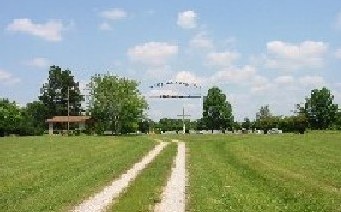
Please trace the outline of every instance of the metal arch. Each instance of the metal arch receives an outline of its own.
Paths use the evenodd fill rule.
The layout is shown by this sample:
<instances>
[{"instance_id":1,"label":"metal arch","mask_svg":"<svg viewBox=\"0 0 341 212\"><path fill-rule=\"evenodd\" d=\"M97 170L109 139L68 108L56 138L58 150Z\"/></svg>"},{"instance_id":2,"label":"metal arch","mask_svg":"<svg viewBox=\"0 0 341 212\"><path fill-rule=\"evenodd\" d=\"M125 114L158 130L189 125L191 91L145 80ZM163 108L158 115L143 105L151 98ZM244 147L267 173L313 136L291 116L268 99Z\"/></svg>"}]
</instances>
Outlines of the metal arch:
<instances>
[{"instance_id":1,"label":"metal arch","mask_svg":"<svg viewBox=\"0 0 341 212\"><path fill-rule=\"evenodd\" d=\"M179 82L160 82L149 86L149 88L153 88L158 87L158 88L169 85L183 85L187 87L190 86L192 86L196 88L201 88L201 86L196 83Z\"/></svg>"},{"instance_id":2,"label":"metal arch","mask_svg":"<svg viewBox=\"0 0 341 212\"><path fill-rule=\"evenodd\" d=\"M201 91L201 85L199 85L196 83L178 82L177 81L175 82L162 82L156 83L152 85L151 85L148 87L152 89L155 88L163 88L164 86L173 85L183 85L186 87L193 87L197 89L198 87L200 90L200 95L153 95L148 97L151 98L164 98L177 99L194 98L202 98Z\"/></svg>"}]
</instances>

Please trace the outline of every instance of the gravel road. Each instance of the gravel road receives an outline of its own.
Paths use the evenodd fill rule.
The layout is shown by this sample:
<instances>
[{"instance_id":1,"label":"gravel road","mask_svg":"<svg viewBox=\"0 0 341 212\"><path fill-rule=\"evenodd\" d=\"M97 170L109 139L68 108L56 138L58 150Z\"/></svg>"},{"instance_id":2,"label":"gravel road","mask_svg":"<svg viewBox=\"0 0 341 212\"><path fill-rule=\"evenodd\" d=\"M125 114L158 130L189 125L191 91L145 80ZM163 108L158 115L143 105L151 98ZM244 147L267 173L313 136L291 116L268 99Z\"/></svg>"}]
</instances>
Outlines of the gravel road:
<instances>
[{"instance_id":1,"label":"gravel road","mask_svg":"<svg viewBox=\"0 0 341 212\"><path fill-rule=\"evenodd\" d=\"M179 142L175 140L172 141L178 143L178 150L177 155L175 161L175 167L172 168L172 172L170 177L162 194L161 198L161 202L155 206L155 212L185 212L185 186L186 182L185 157L185 142Z\"/></svg>"},{"instance_id":2,"label":"gravel road","mask_svg":"<svg viewBox=\"0 0 341 212\"><path fill-rule=\"evenodd\" d=\"M74 208L73 212L97 212L104 211L112 204L115 199L119 197L120 193L124 192L124 189L129 186L129 183L134 180L137 176L149 163L153 161L156 156L161 152L168 143L164 142L160 142L159 144L144 157L143 157L141 161L137 163L130 169L126 173L122 175L117 179L113 181L110 185L106 187L100 192L94 195L93 196Z\"/></svg>"}]
</instances>

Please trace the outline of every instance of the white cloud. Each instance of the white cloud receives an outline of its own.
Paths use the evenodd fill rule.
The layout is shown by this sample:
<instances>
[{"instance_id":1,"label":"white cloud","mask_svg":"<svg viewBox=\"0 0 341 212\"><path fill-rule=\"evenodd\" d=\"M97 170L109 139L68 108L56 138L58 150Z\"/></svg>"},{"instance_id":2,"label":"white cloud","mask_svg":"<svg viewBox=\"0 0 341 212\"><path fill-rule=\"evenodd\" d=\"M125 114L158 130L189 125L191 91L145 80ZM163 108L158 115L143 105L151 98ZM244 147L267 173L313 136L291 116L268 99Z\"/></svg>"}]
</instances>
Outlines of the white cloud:
<instances>
[{"instance_id":1,"label":"white cloud","mask_svg":"<svg viewBox=\"0 0 341 212\"><path fill-rule=\"evenodd\" d=\"M213 48L213 44L211 39L208 38L206 33L205 32L201 32L196 35L190 40L190 47L195 48L204 48L209 49Z\"/></svg>"},{"instance_id":2,"label":"white cloud","mask_svg":"<svg viewBox=\"0 0 341 212\"><path fill-rule=\"evenodd\" d=\"M249 84L256 75L256 70L254 67L250 66L245 66L241 68L231 67L227 69L220 71L215 72L215 73L210 76L199 76L194 73L195 72L185 71L180 71L176 73L172 80L173 81L192 83L202 85L209 86L217 84Z\"/></svg>"},{"instance_id":3,"label":"white cloud","mask_svg":"<svg viewBox=\"0 0 341 212\"><path fill-rule=\"evenodd\" d=\"M11 23L7 26L7 30L15 32L20 32L40 37L46 40L47 41L51 41L55 42L60 41L62 40L62 36L61 32L65 29L61 20L50 20L44 24L37 24L33 23L31 19L24 18L22 19L14 19L12 23Z\"/></svg>"},{"instance_id":4,"label":"white cloud","mask_svg":"<svg viewBox=\"0 0 341 212\"><path fill-rule=\"evenodd\" d=\"M240 57L239 53L226 51L227 52L213 52L208 54L207 56L208 64L211 65L224 67L229 66L231 66L235 60L236 60Z\"/></svg>"},{"instance_id":5,"label":"white cloud","mask_svg":"<svg viewBox=\"0 0 341 212\"><path fill-rule=\"evenodd\" d=\"M303 85L304 86L312 87L316 88L317 87L321 87L325 85L325 81L323 77L319 76L305 76L300 78L299 79L299 83Z\"/></svg>"},{"instance_id":6,"label":"white cloud","mask_svg":"<svg viewBox=\"0 0 341 212\"><path fill-rule=\"evenodd\" d=\"M25 62L26 65L31 66L37 68L43 69L49 67L51 65L51 61L49 59L41 57L37 57Z\"/></svg>"},{"instance_id":7,"label":"white cloud","mask_svg":"<svg viewBox=\"0 0 341 212\"><path fill-rule=\"evenodd\" d=\"M111 20L118 20L126 18L128 15L126 11L124 9L120 8L112 8L107 10L106 10L99 13L100 17Z\"/></svg>"},{"instance_id":8,"label":"white cloud","mask_svg":"<svg viewBox=\"0 0 341 212\"><path fill-rule=\"evenodd\" d=\"M341 59L341 48L337 49L335 52L335 56L337 59Z\"/></svg>"},{"instance_id":9,"label":"white cloud","mask_svg":"<svg viewBox=\"0 0 341 212\"><path fill-rule=\"evenodd\" d=\"M267 91L268 91L274 87L274 85L273 84L269 82L268 78L267 78L263 76L256 76L252 78L251 87L251 93L255 94L256 93L262 93L262 94Z\"/></svg>"},{"instance_id":10,"label":"white cloud","mask_svg":"<svg viewBox=\"0 0 341 212\"><path fill-rule=\"evenodd\" d=\"M108 31L112 30L112 28L110 24L106 22L104 22L99 25L99 29L104 31Z\"/></svg>"},{"instance_id":11,"label":"white cloud","mask_svg":"<svg viewBox=\"0 0 341 212\"><path fill-rule=\"evenodd\" d=\"M0 68L0 84L4 84L9 85L18 83L22 80L19 78L15 77L10 73L4 70L1 70Z\"/></svg>"},{"instance_id":12,"label":"white cloud","mask_svg":"<svg viewBox=\"0 0 341 212\"><path fill-rule=\"evenodd\" d=\"M226 84L230 83L239 84L243 84L250 83L248 82L254 77L256 73L256 69L253 67L248 65L241 68L237 68L233 67L220 71L216 72L210 79L211 83L222 83Z\"/></svg>"},{"instance_id":13,"label":"white cloud","mask_svg":"<svg viewBox=\"0 0 341 212\"><path fill-rule=\"evenodd\" d=\"M275 83L281 85L291 84L295 81L294 80L293 76L280 76L274 79L274 81Z\"/></svg>"},{"instance_id":14,"label":"white cloud","mask_svg":"<svg viewBox=\"0 0 341 212\"><path fill-rule=\"evenodd\" d=\"M178 17L177 24L181 27L185 29L189 29L196 28L197 23L196 25L197 14L193 11L186 11L178 13Z\"/></svg>"},{"instance_id":15,"label":"white cloud","mask_svg":"<svg viewBox=\"0 0 341 212\"><path fill-rule=\"evenodd\" d=\"M273 41L266 44L267 50L266 67L276 69L295 70L305 68L319 68L323 67L324 63L324 58L326 51L327 53L328 46L325 42L305 41L298 44L287 43L280 41Z\"/></svg>"},{"instance_id":16,"label":"white cloud","mask_svg":"<svg viewBox=\"0 0 341 212\"><path fill-rule=\"evenodd\" d=\"M181 71L177 73L174 79L174 81L179 82L191 83L200 84L203 82L203 79L197 76L193 73L188 71Z\"/></svg>"},{"instance_id":17,"label":"white cloud","mask_svg":"<svg viewBox=\"0 0 341 212\"><path fill-rule=\"evenodd\" d=\"M177 45L173 45L165 42L148 42L128 49L127 53L129 57L132 61L139 62L148 65L154 66L158 66L165 65L168 61L168 60L174 56L178 53L178 47Z\"/></svg>"}]
</instances>

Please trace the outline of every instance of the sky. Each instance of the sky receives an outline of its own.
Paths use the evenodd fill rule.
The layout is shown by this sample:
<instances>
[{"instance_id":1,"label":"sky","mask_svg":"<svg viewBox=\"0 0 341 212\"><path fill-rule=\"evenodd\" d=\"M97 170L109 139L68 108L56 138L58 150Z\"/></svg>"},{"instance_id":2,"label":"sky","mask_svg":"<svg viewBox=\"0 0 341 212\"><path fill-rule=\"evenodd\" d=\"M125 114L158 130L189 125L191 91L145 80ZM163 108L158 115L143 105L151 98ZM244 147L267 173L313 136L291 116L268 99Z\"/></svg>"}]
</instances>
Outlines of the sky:
<instances>
[{"instance_id":1,"label":"sky","mask_svg":"<svg viewBox=\"0 0 341 212\"><path fill-rule=\"evenodd\" d=\"M157 120L162 117L177 118L184 106L186 112L192 119L201 118L202 102L198 99L167 99L149 98L150 95L176 94L205 95L211 86L218 86L227 97L232 106L235 119L241 121L246 117L253 119L261 106L268 104L273 115L291 115L296 103L303 103L313 88L328 87L335 97L334 102L341 105L341 0L290 0L282 1L262 0L254 1L240 0L236 1L214 0L179 0L167 1L147 0L143 1L121 0L116 1L64 0L54 1L38 0L24 1L14 0L8 1L0 0L0 98L7 98L22 105L37 99L43 84L47 78L50 65L57 65L64 69L70 69L83 90L92 75L108 73L140 81L140 90L149 103L148 117ZM159 82L181 82L194 83L202 88L176 85L165 86L161 88L149 88Z\"/></svg>"}]
</instances>

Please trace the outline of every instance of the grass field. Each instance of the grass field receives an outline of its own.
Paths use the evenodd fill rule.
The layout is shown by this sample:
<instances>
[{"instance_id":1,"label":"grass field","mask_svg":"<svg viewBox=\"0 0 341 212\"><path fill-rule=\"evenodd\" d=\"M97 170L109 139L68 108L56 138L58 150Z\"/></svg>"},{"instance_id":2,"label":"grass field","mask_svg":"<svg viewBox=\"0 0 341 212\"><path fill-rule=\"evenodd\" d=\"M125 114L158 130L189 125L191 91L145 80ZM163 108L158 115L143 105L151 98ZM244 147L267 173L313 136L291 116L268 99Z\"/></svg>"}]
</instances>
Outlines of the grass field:
<instances>
[{"instance_id":1,"label":"grass field","mask_svg":"<svg viewBox=\"0 0 341 212\"><path fill-rule=\"evenodd\" d=\"M203 135L183 137L187 141L190 152L189 170L190 174L189 201L188 210L193 211L341 211L341 134L322 134L292 135L274 135L270 136L240 135L236 136L216 135L207 136Z\"/></svg>"},{"instance_id":2,"label":"grass field","mask_svg":"<svg viewBox=\"0 0 341 212\"><path fill-rule=\"evenodd\" d=\"M341 211L341 133L314 133L302 135L285 134L281 135L190 135L180 136L170 135L166 136L134 137L46 137L0 138L0 211L66 211L92 194L100 190L112 180L120 175L146 154L156 144L152 140L157 138L169 141L174 138L185 141L188 150L187 167L189 174L189 185L187 189L188 211ZM160 200L160 195L169 175L176 151L176 144L169 144L137 178L109 211L149 211L152 206Z\"/></svg>"},{"instance_id":3,"label":"grass field","mask_svg":"<svg viewBox=\"0 0 341 212\"><path fill-rule=\"evenodd\" d=\"M27 137L23 138L0 138L0 211L64 211L81 200L89 196L112 180L117 177L146 154L156 144L145 137L37 137Z\"/></svg>"}]
</instances>

